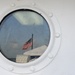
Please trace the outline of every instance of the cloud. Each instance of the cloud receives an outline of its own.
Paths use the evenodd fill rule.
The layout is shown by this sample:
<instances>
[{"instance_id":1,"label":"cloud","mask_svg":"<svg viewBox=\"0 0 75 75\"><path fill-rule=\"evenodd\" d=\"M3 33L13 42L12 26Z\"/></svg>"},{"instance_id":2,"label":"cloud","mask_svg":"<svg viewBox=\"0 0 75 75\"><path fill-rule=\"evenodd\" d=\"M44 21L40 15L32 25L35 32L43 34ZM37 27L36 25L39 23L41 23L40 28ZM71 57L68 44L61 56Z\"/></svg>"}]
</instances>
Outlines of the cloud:
<instances>
[{"instance_id":1,"label":"cloud","mask_svg":"<svg viewBox=\"0 0 75 75\"><path fill-rule=\"evenodd\" d=\"M42 17L38 14L34 12L26 11L19 11L21 12L17 12L12 15L23 25L42 25L43 23L43 17Z\"/></svg>"},{"instance_id":2,"label":"cloud","mask_svg":"<svg viewBox=\"0 0 75 75\"><path fill-rule=\"evenodd\" d=\"M18 48L18 43L10 43L10 47L13 48Z\"/></svg>"}]
</instances>

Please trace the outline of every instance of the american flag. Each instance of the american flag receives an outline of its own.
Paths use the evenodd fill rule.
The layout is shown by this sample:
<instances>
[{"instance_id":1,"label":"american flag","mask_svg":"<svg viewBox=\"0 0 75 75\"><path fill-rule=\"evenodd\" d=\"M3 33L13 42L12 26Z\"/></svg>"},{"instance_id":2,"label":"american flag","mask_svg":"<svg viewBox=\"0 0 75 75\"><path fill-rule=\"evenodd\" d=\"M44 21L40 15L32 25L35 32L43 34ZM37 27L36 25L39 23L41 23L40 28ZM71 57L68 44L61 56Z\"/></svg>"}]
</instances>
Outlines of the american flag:
<instances>
[{"instance_id":1,"label":"american flag","mask_svg":"<svg viewBox=\"0 0 75 75\"><path fill-rule=\"evenodd\" d=\"M31 47L32 45L32 38L30 38L23 46L22 50L25 50Z\"/></svg>"}]
</instances>

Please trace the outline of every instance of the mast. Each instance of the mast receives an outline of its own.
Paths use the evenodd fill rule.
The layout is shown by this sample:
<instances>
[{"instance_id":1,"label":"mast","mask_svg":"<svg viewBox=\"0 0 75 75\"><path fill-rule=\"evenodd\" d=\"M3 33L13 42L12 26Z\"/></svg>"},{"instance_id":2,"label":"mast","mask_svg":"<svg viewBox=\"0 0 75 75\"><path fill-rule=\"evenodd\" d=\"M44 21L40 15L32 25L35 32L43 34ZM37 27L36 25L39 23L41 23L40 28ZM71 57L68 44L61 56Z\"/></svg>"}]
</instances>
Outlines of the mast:
<instances>
[{"instance_id":1,"label":"mast","mask_svg":"<svg viewBox=\"0 0 75 75\"><path fill-rule=\"evenodd\" d=\"M32 36L32 44L31 49L33 49L33 33Z\"/></svg>"}]
</instances>

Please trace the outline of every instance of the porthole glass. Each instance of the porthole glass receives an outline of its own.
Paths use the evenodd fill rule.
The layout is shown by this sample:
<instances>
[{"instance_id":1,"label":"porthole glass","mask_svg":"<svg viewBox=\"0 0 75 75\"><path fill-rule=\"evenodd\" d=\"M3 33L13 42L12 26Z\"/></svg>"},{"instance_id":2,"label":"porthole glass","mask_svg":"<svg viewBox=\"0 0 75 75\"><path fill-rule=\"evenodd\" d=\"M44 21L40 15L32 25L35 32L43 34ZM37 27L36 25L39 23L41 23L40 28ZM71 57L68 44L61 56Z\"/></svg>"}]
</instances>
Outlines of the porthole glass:
<instances>
[{"instance_id":1,"label":"porthole glass","mask_svg":"<svg viewBox=\"0 0 75 75\"><path fill-rule=\"evenodd\" d=\"M5 16L1 22L0 27L0 50L3 55L9 60L13 62L20 63L26 63L31 62L35 60L41 56L46 50L48 46L50 39L50 29L48 24L46 20L42 15L35 11L31 10L19 10L12 12L6 16Z\"/></svg>"}]
</instances>

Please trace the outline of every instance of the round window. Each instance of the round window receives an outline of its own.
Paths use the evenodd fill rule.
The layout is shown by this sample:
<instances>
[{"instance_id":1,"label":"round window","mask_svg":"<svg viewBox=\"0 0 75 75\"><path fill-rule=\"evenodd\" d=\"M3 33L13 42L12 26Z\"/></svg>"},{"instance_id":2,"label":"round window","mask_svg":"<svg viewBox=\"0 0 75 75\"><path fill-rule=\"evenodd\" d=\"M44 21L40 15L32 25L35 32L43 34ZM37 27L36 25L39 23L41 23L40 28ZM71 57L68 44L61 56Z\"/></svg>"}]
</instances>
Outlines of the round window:
<instances>
[{"instance_id":1,"label":"round window","mask_svg":"<svg viewBox=\"0 0 75 75\"><path fill-rule=\"evenodd\" d=\"M5 17L4 18L1 22L0 27L0 48L1 52L8 60L18 63L27 63L35 60L41 56L46 50L48 46L50 38L50 31L49 26L45 18L40 14L32 10L18 10L13 12L12 12Z\"/></svg>"}]
</instances>

